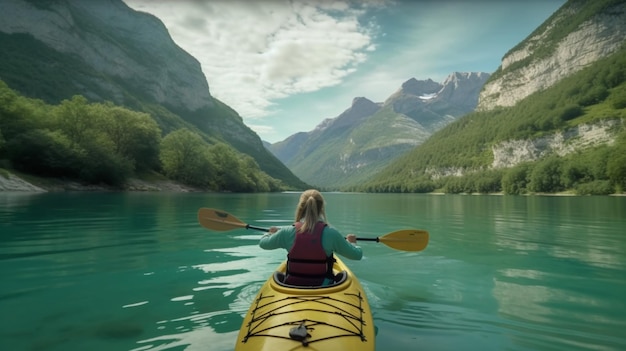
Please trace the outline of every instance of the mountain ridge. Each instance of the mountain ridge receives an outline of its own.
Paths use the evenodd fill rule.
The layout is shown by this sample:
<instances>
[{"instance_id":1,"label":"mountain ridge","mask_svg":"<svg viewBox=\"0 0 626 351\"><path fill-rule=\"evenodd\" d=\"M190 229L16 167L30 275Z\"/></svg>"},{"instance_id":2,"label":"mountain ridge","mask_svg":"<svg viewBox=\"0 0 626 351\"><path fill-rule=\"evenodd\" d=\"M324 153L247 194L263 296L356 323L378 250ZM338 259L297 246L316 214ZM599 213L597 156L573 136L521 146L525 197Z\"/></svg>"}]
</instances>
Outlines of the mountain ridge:
<instances>
[{"instance_id":1,"label":"mountain ridge","mask_svg":"<svg viewBox=\"0 0 626 351\"><path fill-rule=\"evenodd\" d=\"M392 160L423 142L433 132L473 109L478 100L478 92L490 74L480 72L453 72L440 84L431 79L419 80L412 78L406 81L382 103L375 103L364 97L354 98L350 107L337 117L325 120L309 132L297 133L280 142L270 145L269 149L299 177L308 183L331 189L363 181L382 168Z\"/></svg>"},{"instance_id":2,"label":"mountain ridge","mask_svg":"<svg viewBox=\"0 0 626 351\"><path fill-rule=\"evenodd\" d=\"M362 186L351 190L382 192L427 192L435 190L452 193L501 192L509 194L569 192L580 194L608 194L626 191L626 64L626 36L622 35L626 27L626 2L610 0L588 2L570 0L528 37L505 55L502 65L484 85L476 111L461 118L435 133L422 145L399 158Z\"/></svg>"}]
</instances>

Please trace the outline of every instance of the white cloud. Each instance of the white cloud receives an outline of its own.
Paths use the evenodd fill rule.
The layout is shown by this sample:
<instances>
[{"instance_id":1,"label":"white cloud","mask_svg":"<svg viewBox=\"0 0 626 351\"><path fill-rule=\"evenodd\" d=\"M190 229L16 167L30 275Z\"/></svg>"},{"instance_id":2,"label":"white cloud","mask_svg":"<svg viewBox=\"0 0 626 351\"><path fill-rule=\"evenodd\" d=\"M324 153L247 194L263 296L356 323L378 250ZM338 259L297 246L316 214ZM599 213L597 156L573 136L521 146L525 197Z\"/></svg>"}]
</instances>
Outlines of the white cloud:
<instances>
[{"instance_id":1,"label":"white cloud","mask_svg":"<svg viewBox=\"0 0 626 351\"><path fill-rule=\"evenodd\" d=\"M350 6L345 1L214 1L210 2L186 0L172 1L126 0L127 4L135 9L153 14L164 22L175 42L198 60L209 83L211 94L235 109L245 119L264 117L270 113L274 100L295 94L315 91L322 88L337 85L355 70L358 65L367 59L367 54L374 50L372 26L364 26L357 20L361 10Z\"/></svg>"},{"instance_id":2,"label":"white cloud","mask_svg":"<svg viewBox=\"0 0 626 351\"><path fill-rule=\"evenodd\" d=\"M245 123L266 140L278 141L298 131L308 131L324 118L335 117L348 108L354 97L361 96L377 102L382 102L410 78L441 80L454 71L494 71L503 54L526 36L566 0L548 0L524 2L472 1L345 0L123 0L132 8L154 14L166 25L175 42L200 62L212 94L237 111L244 119Z\"/></svg>"},{"instance_id":3,"label":"white cloud","mask_svg":"<svg viewBox=\"0 0 626 351\"><path fill-rule=\"evenodd\" d=\"M247 124L248 127L253 130L258 134L261 135L261 134L266 135L270 135L275 133L275 128L271 126L263 125L251 124Z\"/></svg>"}]
</instances>

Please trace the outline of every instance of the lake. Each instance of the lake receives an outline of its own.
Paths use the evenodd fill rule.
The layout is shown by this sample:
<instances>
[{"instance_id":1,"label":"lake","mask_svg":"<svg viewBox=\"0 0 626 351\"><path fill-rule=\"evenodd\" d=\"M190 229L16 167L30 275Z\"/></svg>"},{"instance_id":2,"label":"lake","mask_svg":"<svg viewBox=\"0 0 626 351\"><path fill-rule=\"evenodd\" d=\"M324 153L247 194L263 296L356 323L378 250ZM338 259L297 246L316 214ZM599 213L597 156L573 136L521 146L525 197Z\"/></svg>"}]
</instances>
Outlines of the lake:
<instances>
[{"instance_id":1,"label":"lake","mask_svg":"<svg viewBox=\"0 0 626 351\"><path fill-rule=\"evenodd\" d=\"M355 233L362 237L376 237L400 229L422 229L430 231L430 245L422 252L401 252L376 242L360 242L365 257L360 261L345 260L365 288L378 332L376 339L377 350L617 350L626 350L626 197L477 196L449 195L325 193L329 222L344 234ZM0 349L29 351L180 350L232 350L242 319L262 284L285 257L283 250L264 251L256 245L262 233L244 229L214 233L197 224L197 210L201 207L219 208L255 226L290 225L299 193L260 194L146 193L0 193Z\"/></svg>"}]
</instances>

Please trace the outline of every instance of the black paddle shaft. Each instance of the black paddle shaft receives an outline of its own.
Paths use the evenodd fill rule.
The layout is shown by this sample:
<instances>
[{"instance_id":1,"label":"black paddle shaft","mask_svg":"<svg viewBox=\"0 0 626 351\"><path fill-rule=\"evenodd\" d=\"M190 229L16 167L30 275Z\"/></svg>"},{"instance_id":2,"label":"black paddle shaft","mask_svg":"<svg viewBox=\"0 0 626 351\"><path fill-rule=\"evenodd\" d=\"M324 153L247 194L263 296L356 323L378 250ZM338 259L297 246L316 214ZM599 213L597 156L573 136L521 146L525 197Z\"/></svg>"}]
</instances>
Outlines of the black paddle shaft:
<instances>
[{"instance_id":1,"label":"black paddle shaft","mask_svg":"<svg viewBox=\"0 0 626 351\"><path fill-rule=\"evenodd\" d=\"M269 232L269 228L266 228L254 226L247 224L246 223L245 229L251 229L258 230L262 231Z\"/></svg>"},{"instance_id":2,"label":"black paddle shaft","mask_svg":"<svg viewBox=\"0 0 626 351\"><path fill-rule=\"evenodd\" d=\"M262 231L269 232L269 228L259 227L248 224L246 224L245 229L249 229L258 230ZM379 242L379 238L378 237L374 238L361 238L357 237L357 240L360 241L372 241Z\"/></svg>"},{"instance_id":3,"label":"black paddle shaft","mask_svg":"<svg viewBox=\"0 0 626 351\"><path fill-rule=\"evenodd\" d=\"M363 238L357 237L357 241L372 241L379 242L379 238L378 237L374 238Z\"/></svg>"}]
</instances>

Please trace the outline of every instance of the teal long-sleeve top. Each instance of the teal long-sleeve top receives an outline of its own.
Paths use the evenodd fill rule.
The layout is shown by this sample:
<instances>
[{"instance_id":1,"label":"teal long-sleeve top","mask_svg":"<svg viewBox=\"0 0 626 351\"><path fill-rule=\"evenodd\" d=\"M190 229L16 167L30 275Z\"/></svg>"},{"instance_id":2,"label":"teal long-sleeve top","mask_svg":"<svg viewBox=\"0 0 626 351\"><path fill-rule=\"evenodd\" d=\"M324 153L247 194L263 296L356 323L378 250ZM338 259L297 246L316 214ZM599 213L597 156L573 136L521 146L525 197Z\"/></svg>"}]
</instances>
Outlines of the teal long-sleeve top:
<instances>
[{"instance_id":1,"label":"teal long-sleeve top","mask_svg":"<svg viewBox=\"0 0 626 351\"><path fill-rule=\"evenodd\" d=\"M327 225L323 230L322 239L322 244L327 256L330 256L333 252L349 259L358 260L362 259L362 250L359 246L352 244L346 240L338 230ZM288 251L291 249L295 240L296 230L295 226L282 226L273 234L268 233L262 236L259 243L260 247L268 250L282 248Z\"/></svg>"}]
</instances>

